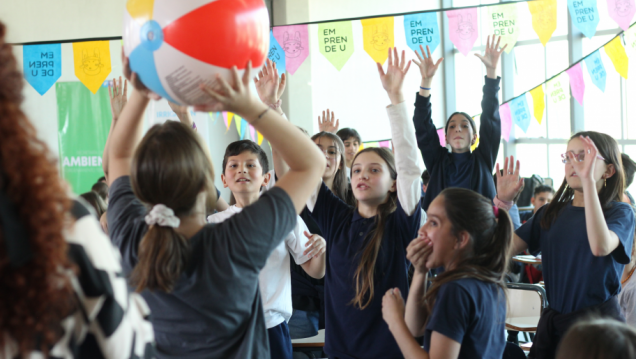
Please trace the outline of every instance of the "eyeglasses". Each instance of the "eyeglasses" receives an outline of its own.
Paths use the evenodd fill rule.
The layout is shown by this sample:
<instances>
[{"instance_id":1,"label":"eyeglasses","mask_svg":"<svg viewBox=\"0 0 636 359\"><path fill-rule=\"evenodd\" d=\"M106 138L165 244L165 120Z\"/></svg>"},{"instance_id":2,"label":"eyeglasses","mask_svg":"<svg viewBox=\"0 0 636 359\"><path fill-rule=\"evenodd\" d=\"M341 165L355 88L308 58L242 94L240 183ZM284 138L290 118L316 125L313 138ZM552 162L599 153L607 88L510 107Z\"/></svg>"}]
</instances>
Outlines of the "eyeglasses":
<instances>
[{"instance_id":1,"label":"eyeglasses","mask_svg":"<svg viewBox=\"0 0 636 359\"><path fill-rule=\"evenodd\" d=\"M585 158L586 153L584 151L577 154L575 154L572 150L561 155L562 162L565 164L569 164L570 162L570 158L568 157L568 153L572 153L574 156L577 162L583 162ZM598 155L595 158L605 161L605 160L602 156Z\"/></svg>"},{"instance_id":2,"label":"eyeglasses","mask_svg":"<svg viewBox=\"0 0 636 359\"><path fill-rule=\"evenodd\" d=\"M334 159L338 156L338 150L334 147L329 147L326 149L324 149L320 147L318 147L320 151L324 153L327 158Z\"/></svg>"}]
</instances>

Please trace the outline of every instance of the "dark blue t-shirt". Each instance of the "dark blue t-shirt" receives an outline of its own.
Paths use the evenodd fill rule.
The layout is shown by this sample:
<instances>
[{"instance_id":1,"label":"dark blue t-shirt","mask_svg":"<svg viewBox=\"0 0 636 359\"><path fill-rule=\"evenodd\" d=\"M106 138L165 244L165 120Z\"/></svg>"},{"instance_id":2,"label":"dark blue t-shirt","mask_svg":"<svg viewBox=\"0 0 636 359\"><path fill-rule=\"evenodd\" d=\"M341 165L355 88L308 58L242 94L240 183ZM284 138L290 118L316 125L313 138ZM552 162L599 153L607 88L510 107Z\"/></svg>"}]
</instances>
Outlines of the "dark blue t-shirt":
<instances>
[{"instance_id":1,"label":"dark blue t-shirt","mask_svg":"<svg viewBox=\"0 0 636 359\"><path fill-rule=\"evenodd\" d=\"M357 210L343 202L322 183L312 215L316 221L327 243L325 286L325 352L331 357L347 359L364 358L391 359L404 357L382 317L382 297L391 288L398 287L405 298L408 294L408 263L406 259L406 247L416 235L420 224L421 212L419 203L411 216L407 216L398 199L397 209L387 217L381 247L376 261L374 279L374 296L369 306L361 310L351 304L355 294L354 276L359 262L363 246L367 241L367 234L375 227L373 218L362 218Z\"/></svg>"},{"instance_id":2,"label":"dark blue t-shirt","mask_svg":"<svg viewBox=\"0 0 636 359\"><path fill-rule=\"evenodd\" d=\"M446 181L447 187L454 187L471 189L471 176L473 169L473 161L471 161L471 152L466 152L464 153L452 153L453 162L448 168Z\"/></svg>"},{"instance_id":3,"label":"dark blue t-shirt","mask_svg":"<svg viewBox=\"0 0 636 359\"><path fill-rule=\"evenodd\" d=\"M430 353L430 343L433 330L460 343L461 347L458 359L486 358L501 359L505 346L505 336L506 298L502 289L495 284L481 281L476 279L468 278L453 281L442 285L438 292L431 316L426 326L423 346L426 351Z\"/></svg>"},{"instance_id":4,"label":"dark blue t-shirt","mask_svg":"<svg viewBox=\"0 0 636 359\"><path fill-rule=\"evenodd\" d=\"M610 255L599 257L593 256L588 239L584 207L573 207L570 201L563 209L549 230L541 229L540 222L548 206L542 207L538 212L516 231L517 235L528 244L528 251L533 254L542 252L543 277L545 282L548 301L551 308L563 314L603 303L621 291L620 281L624 266L630 261L635 225L634 215L630 206L624 203L614 202L604 212L608 228L618 236L620 242L618 246Z\"/></svg>"}]
</instances>

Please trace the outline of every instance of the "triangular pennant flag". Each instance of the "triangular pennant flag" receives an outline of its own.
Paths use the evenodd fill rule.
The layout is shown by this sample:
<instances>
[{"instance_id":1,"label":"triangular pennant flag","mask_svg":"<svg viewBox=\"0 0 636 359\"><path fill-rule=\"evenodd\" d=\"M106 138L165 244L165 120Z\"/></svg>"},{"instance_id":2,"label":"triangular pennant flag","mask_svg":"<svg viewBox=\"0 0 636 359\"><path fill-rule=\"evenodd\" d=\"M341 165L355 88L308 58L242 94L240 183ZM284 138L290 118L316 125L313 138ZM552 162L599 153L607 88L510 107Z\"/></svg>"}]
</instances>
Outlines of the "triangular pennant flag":
<instances>
[{"instance_id":1,"label":"triangular pennant flag","mask_svg":"<svg viewBox=\"0 0 636 359\"><path fill-rule=\"evenodd\" d=\"M570 103L569 78L566 73L562 73L553 79L547 82L545 90L548 98L547 102L548 102L551 113L555 113L555 116L565 115L567 110L570 108Z\"/></svg>"},{"instance_id":2,"label":"triangular pennant flag","mask_svg":"<svg viewBox=\"0 0 636 359\"><path fill-rule=\"evenodd\" d=\"M544 47L545 47L547 43L556 29L557 25L557 0L537 0L527 2L530 11L532 15L532 25Z\"/></svg>"},{"instance_id":3,"label":"triangular pennant flag","mask_svg":"<svg viewBox=\"0 0 636 359\"><path fill-rule=\"evenodd\" d=\"M446 128L440 128L442 129L437 129L437 133L439 138L440 144L442 147L446 147L445 129Z\"/></svg>"},{"instance_id":4,"label":"triangular pennant flag","mask_svg":"<svg viewBox=\"0 0 636 359\"><path fill-rule=\"evenodd\" d=\"M427 13L423 13L404 16L404 25L407 44L413 51L420 51L419 46L421 45L425 50L428 45L432 54L440 43L440 32L438 24L438 17L436 12L429 12Z\"/></svg>"},{"instance_id":5,"label":"triangular pennant flag","mask_svg":"<svg viewBox=\"0 0 636 359\"><path fill-rule=\"evenodd\" d=\"M242 128L242 117L241 119L239 115L234 114L234 119L235 127L239 136L241 136ZM242 138L243 137L239 138L242 139Z\"/></svg>"},{"instance_id":6,"label":"triangular pennant flag","mask_svg":"<svg viewBox=\"0 0 636 359\"><path fill-rule=\"evenodd\" d=\"M543 115L545 108L545 94L543 88L543 84L530 91L533 101L534 113L534 117L540 125L542 122Z\"/></svg>"},{"instance_id":7,"label":"triangular pennant flag","mask_svg":"<svg viewBox=\"0 0 636 359\"><path fill-rule=\"evenodd\" d=\"M515 45L519 36L520 30L520 26L518 18L518 6L517 2L512 4L489 6L488 9L488 23L491 29L490 33L494 34L494 36L501 36L501 47L507 45L505 52L510 53Z\"/></svg>"},{"instance_id":8,"label":"triangular pennant flag","mask_svg":"<svg viewBox=\"0 0 636 359\"><path fill-rule=\"evenodd\" d=\"M635 0L607 0L607 4L609 16L624 30L628 29L633 18L636 13L636 4Z\"/></svg>"},{"instance_id":9,"label":"triangular pennant flag","mask_svg":"<svg viewBox=\"0 0 636 359\"><path fill-rule=\"evenodd\" d=\"M217 122L219 115L219 113L217 112L209 112L208 115L209 117L212 121L212 125L213 125Z\"/></svg>"},{"instance_id":10,"label":"triangular pennant flag","mask_svg":"<svg viewBox=\"0 0 636 359\"><path fill-rule=\"evenodd\" d=\"M252 141L256 142L255 129L252 125L249 125L249 128L250 138Z\"/></svg>"},{"instance_id":11,"label":"triangular pennant flag","mask_svg":"<svg viewBox=\"0 0 636 359\"><path fill-rule=\"evenodd\" d=\"M526 134L531 120L531 116L525 93L522 95L513 99L510 103L510 109L512 118L515 124L522 129Z\"/></svg>"},{"instance_id":12,"label":"triangular pennant flag","mask_svg":"<svg viewBox=\"0 0 636 359\"><path fill-rule=\"evenodd\" d=\"M261 133L257 131L257 137L258 141L257 142L259 146L262 144L263 140L264 139L262 134Z\"/></svg>"},{"instance_id":13,"label":"triangular pennant flag","mask_svg":"<svg viewBox=\"0 0 636 359\"><path fill-rule=\"evenodd\" d=\"M241 140L245 139L245 135L248 129L249 125L249 123L244 119L240 118L241 127L240 132L240 138ZM237 123L239 122L238 120Z\"/></svg>"},{"instance_id":14,"label":"triangular pennant flag","mask_svg":"<svg viewBox=\"0 0 636 359\"><path fill-rule=\"evenodd\" d=\"M597 0L568 0L568 7L573 24L588 38L592 38L595 34L599 21L599 17L597 5Z\"/></svg>"},{"instance_id":15,"label":"triangular pennant flag","mask_svg":"<svg viewBox=\"0 0 636 359\"><path fill-rule=\"evenodd\" d=\"M387 148L391 148L390 141L380 141L379 143L379 147Z\"/></svg>"},{"instance_id":16,"label":"triangular pennant flag","mask_svg":"<svg viewBox=\"0 0 636 359\"><path fill-rule=\"evenodd\" d=\"M451 41L463 55L468 55L479 35L478 26L478 9L474 6L473 8L445 11L449 21L449 36Z\"/></svg>"},{"instance_id":17,"label":"triangular pennant flag","mask_svg":"<svg viewBox=\"0 0 636 359\"><path fill-rule=\"evenodd\" d=\"M62 57L61 44L45 44L41 45L23 45L23 68L24 76L27 81L40 95L44 95L50 88L60 77L62 73Z\"/></svg>"},{"instance_id":18,"label":"triangular pennant flag","mask_svg":"<svg viewBox=\"0 0 636 359\"><path fill-rule=\"evenodd\" d=\"M600 54L600 50L598 50L593 53L589 55L585 58L585 63L590 77L595 85L603 92L605 91L606 83L607 73L605 69L603 61Z\"/></svg>"},{"instance_id":19,"label":"triangular pennant flag","mask_svg":"<svg viewBox=\"0 0 636 359\"><path fill-rule=\"evenodd\" d=\"M480 139L481 138L477 137L475 142L471 147L471 151L476 151L474 150L478 147Z\"/></svg>"},{"instance_id":20,"label":"triangular pennant flag","mask_svg":"<svg viewBox=\"0 0 636 359\"><path fill-rule=\"evenodd\" d=\"M509 103L504 103L506 104L501 105L499 109L501 122L501 134L502 138L509 142L510 133L512 126L511 109L510 111Z\"/></svg>"},{"instance_id":21,"label":"triangular pennant flag","mask_svg":"<svg viewBox=\"0 0 636 359\"><path fill-rule=\"evenodd\" d=\"M364 49L375 62L382 64L388 59L388 49L394 47L394 17L384 17L382 18L366 19L360 20L363 28L363 43Z\"/></svg>"},{"instance_id":22,"label":"triangular pennant flag","mask_svg":"<svg viewBox=\"0 0 636 359\"><path fill-rule=\"evenodd\" d=\"M73 50L75 76L94 94L98 91L111 72L111 68L110 45L109 41L89 41L87 42L77 42L72 44Z\"/></svg>"},{"instance_id":23,"label":"triangular pennant flag","mask_svg":"<svg viewBox=\"0 0 636 359\"><path fill-rule=\"evenodd\" d=\"M292 25L290 26L278 26L273 28L273 34L285 53L286 59L286 69L292 76L309 55L309 44L308 25Z\"/></svg>"},{"instance_id":24,"label":"triangular pennant flag","mask_svg":"<svg viewBox=\"0 0 636 359\"><path fill-rule=\"evenodd\" d=\"M571 88L572 94L579 104L582 105L585 90L585 86L581 64L577 63L565 72L568 74Z\"/></svg>"},{"instance_id":25,"label":"triangular pennant flag","mask_svg":"<svg viewBox=\"0 0 636 359\"><path fill-rule=\"evenodd\" d=\"M629 60L626 54L625 49L621 41L620 36L616 36L614 39L604 46L605 52L610 58L616 70L623 78L628 79L628 70Z\"/></svg>"},{"instance_id":26,"label":"triangular pennant flag","mask_svg":"<svg viewBox=\"0 0 636 359\"><path fill-rule=\"evenodd\" d=\"M327 59L331 63L340 71L352 55L354 51L354 46L352 24L350 20L342 22L322 23L318 25L318 38L320 51Z\"/></svg>"},{"instance_id":27,"label":"triangular pennant flag","mask_svg":"<svg viewBox=\"0 0 636 359\"><path fill-rule=\"evenodd\" d=\"M626 50L628 50L632 55L636 55L636 25L632 25L628 30L624 32L624 40L626 44Z\"/></svg>"},{"instance_id":28,"label":"triangular pennant flag","mask_svg":"<svg viewBox=\"0 0 636 359\"><path fill-rule=\"evenodd\" d=\"M232 119L234 116L235 115L231 112L223 112L224 116L225 123L226 127L226 134L228 132L232 121Z\"/></svg>"},{"instance_id":29,"label":"triangular pennant flag","mask_svg":"<svg viewBox=\"0 0 636 359\"><path fill-rule=\"evenodd\" d=\"M286 56L284 50L274 36L273 31L270 31L270 40L268 56L269 59L276 64L276 67L280 77L286 70Z\"/></svg>"}]
</instances>

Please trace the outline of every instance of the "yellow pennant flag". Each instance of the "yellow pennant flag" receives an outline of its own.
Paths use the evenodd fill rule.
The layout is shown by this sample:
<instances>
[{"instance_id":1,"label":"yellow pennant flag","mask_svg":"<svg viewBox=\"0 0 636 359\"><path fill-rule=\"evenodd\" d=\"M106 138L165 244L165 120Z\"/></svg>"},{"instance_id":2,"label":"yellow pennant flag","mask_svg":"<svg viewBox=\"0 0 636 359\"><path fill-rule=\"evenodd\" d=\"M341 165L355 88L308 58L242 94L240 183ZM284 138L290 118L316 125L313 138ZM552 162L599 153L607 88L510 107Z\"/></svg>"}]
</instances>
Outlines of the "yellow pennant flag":
<instances>
[{"instance_id":1,"label":"yellow pennant flag","mask_svg":"<svg viewBox=\"0 0 636 359\"><path fill-rule=\"evenodd\" d=\"M545 94L543 89L543 85L541 85L530 91L533 100L534 108L534 115L538 123L541 124L542 122L543 115L545 108Z\"/></svg>"},{"instance_id":2,"label":"yellow pennant flag","mask_svg":"<svg viewBox=\"0 0 636 359\"><path fill-rule=\"evenodd\" d=\"M234 114L234 121L240 140L241 134L242 120L238 115Z\"/></svg>"},{"instance_id":3,"label":"yellow pennant flag","mask_svg":"<svg viewBox=\"0 0 636 359\"><path fill-rule=\"evenodd\" d=\"M371 57L374 61L383 64L388 59L388 48L394 47L394 17L385 17L383 18L379 18L360 20L363 27L363 39L364 49Z\"/></svg>"},{"instance_id":4,"label":"yellow pennant flag","mask_svg":"<svg viewBox=\"0 0 636 359\"><path fill-rule=\"evenodd\" d=\"M532 25L544 47L545 47L547 43L556 29L557 25L557 0L539 0L527 2L532 18Z\"/></svg>"},{"instance_id":5,"label":"yellow pennant flag","mask_svg":"<svg viewBox=\"0 0 636 359\"><path fill-rule=\"evenodd\" d=\"M616 36L614 39L604 46L605 51L611 60L616 70L623 78L628 79L628 65L629 61L624 47L622 44L620 36Z\"/></svg>"},{"instance_id":6,"label":"yellow pennant flag","mask_svg":"<svg viewBox=\"0 0 636 359\"><path fill-rule=\"evenodd\" d=\"M262 144L263 140L264 139L262 134L261 133L257 131L257 142L259 146Z\"/></svg>"},{"instance_id":7,"label":"yellow pennant flag","mask_svg":"<svg viewBox=\"0 0 636 359\"><path fill-rule=\"evenodd\" d=\"M229 128L231 124L232 120L232 119L234 116L235 115L231 112L226 112L226 118L225 116L226 126L226 134L228 130L229 132Z\"/></svg>"},{"instance_id":8,"label":"yellow pennant flag","mask_svg":"<svg viewBox=\"0 0 636 359\"><path fill-rule=\"evenodd\" d=\"M108 77L111 72L111 62L109 45L109 41L92 41L88 42L83 42L73 43L74 68L76 77L94 94L96 93Z\"/></svg>"},{"instance_id":9,"label":"yellow pennant flag","mask_svg":"<svg viewBox=\"0 0 636 359\"><path fill-rule=\"evenodd\" d=\"M471 151L475 151L476 147L477 148L479 144L479 137L477 137L475 142L471 147Z\"/></svg>"}]
</instances>

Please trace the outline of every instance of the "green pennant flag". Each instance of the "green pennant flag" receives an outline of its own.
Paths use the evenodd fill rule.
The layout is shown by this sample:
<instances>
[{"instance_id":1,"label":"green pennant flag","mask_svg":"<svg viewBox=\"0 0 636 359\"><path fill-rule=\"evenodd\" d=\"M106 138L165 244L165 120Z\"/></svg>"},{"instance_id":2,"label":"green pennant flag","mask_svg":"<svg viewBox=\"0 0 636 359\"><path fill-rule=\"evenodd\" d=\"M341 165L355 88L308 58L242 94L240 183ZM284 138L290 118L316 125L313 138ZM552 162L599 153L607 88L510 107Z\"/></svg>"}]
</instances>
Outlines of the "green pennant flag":
<instances>
[{"instance_id":1,"label":"green pennant flag","mask_svg":"<svg viewBox=\"0 0 636 359\"><path fill-rule=\"evenodd\" d=\"M352 55L354 51L352 24L349 20L344 22L336 22L319 24L318 29L318 36L320 52L340 71Z\"/></svg>"}]
</instances>

